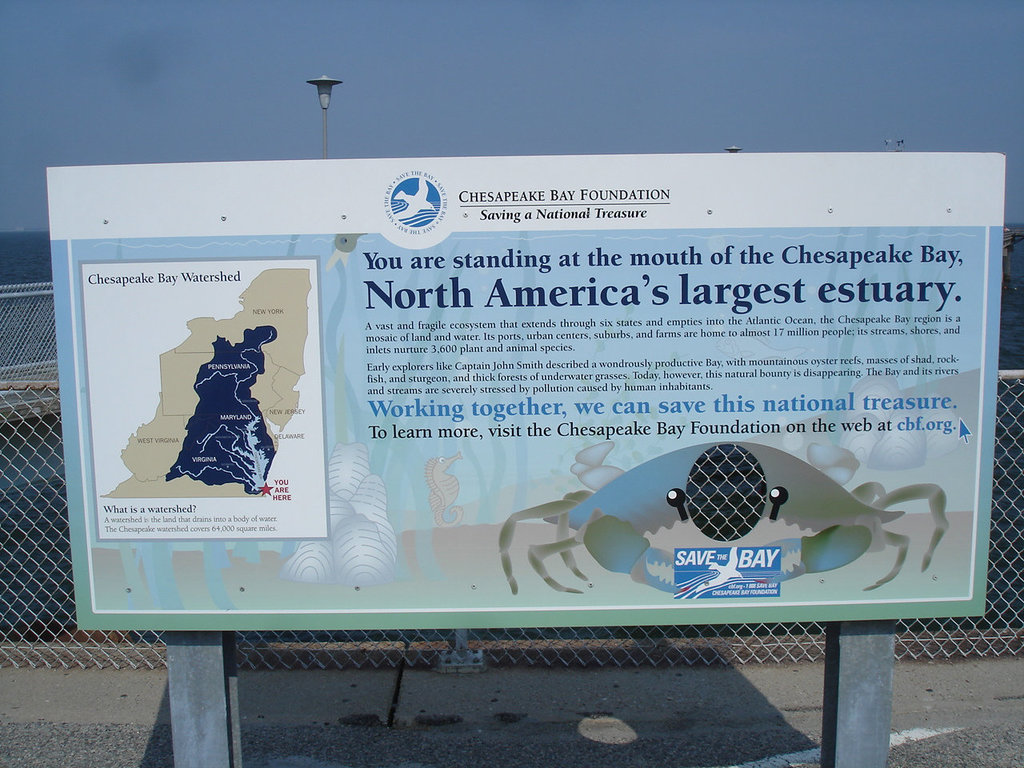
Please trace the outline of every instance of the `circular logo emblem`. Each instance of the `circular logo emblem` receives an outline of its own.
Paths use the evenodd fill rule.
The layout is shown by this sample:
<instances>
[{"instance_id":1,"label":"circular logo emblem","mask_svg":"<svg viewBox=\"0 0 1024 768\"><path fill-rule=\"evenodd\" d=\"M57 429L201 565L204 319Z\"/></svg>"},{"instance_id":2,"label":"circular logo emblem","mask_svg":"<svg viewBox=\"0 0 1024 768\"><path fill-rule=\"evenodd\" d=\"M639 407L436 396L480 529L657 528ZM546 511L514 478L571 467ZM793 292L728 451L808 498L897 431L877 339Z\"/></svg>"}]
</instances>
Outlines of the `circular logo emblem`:
<instances>
[{"instance_id":1,"label":"circular logo emblem","mask_svg":"<svg viewBox=\"0 0 1024 768\"><path fill-rule=\"evenodd\" d=\"M406 233L417 234L431 231L444 217L447 210L447 197L445 191L435 177L423 172L407 172L398 177L387 189L385 197L385 207L388 218L398 229Z\"/></svg>"}]
</instances>

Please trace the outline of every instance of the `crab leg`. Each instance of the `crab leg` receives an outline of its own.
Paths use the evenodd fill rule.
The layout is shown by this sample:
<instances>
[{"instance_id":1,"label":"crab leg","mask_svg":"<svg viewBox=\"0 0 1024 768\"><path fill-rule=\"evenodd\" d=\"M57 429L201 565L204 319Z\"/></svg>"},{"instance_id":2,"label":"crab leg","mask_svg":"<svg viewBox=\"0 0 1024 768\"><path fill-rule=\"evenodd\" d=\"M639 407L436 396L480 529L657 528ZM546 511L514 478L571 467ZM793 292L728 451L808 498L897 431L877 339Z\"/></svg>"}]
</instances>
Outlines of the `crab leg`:
<instances>
[{"instance_id":1,"label":"crab leg","mask_svg":"<svg viewBox=\"0 0 1024 768\"><path fill-rule=\"evenodd\" d=\"M945 511L946 507L946 495L942 488L936 484L926 483L909 485L887 493L882 485L876 482L860 485L852 491L852 495L865 503L880 509L887 509L893 505L908 501L923 500L928 502L929 508L935 527L922 562L922 571L926 570L930 565L934 552L949 526Z\"/></svg>"},{"instance_id":2,"label":"crab leg","mask_svg":"<svg viewBox=\"0 0 1024 768\"><path fill-rule=\"evenodd\" d=\"M579 568L571 548L567 548L560 552L563 562L570 571L581 580L586 581L588 578ZM570 531L568 519L568 513L559 514L556 531L556 536L559 541L567 539L570 535Z\"/></svg>"},{"instance_id":3,"label":"crab leg","mask_svg":"<svg viewBox=\"0 0 1024 768\"><path fill-rule=\"evenodd\" d=\"M543 504L513 513L503 525L499 534L499 547L501 564L512 593L518 594L518 584L512 572L511 558L509 552L514 535L516 525L521 521L543 519L557 515L557 529L559 536L563 537L568 530L568 512L580 502L580 492L569 494L563 499ZM571 553L566 551L562 558L578 577L585 580L587 577L580 572Z\"/></svg>"},{"instance_id":4,"label":"crab leg","mask_svg":"<svg viewBox=\"0 0 1024 768\"><path fill-rule=\"evenodd\" d=\"M578 594L582 594L581 590L564 586L549 574L543 561L555 553L560 554L564 557L573 548L580 545L580 541L575 536L570 538L545 544L538 544L530 545L528 549L528 561L538 575L552 588L558 591ZM584 579L587 579L578 569L574 569L574 573Z\"/></svg>"},{"instance_id":5,"label":"crab leg","mask_svg":"<svg viewBox=\"0 0 1024 768\"><path fill-rule=\"evenodd\" d=\"M890 572L871 586L865 588L864 591L869 591L875 589L892 580L900 571L905 561L911 539L907 536L886 531L878 527L883 536L887 545L898 547L898 552L896 560Z\"/></svg>"}]
</instances>

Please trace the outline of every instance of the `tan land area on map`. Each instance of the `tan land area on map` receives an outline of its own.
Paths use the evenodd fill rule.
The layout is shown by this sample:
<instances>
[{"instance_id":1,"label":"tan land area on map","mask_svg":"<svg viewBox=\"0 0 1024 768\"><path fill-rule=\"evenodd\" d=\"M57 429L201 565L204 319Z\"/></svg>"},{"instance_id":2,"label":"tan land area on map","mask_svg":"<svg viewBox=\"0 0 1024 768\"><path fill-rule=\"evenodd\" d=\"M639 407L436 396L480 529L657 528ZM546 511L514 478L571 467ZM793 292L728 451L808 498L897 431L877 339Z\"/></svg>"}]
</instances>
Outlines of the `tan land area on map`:
<instances>
[{"instance_id":1,"label":"tan land area on map","mask_svg":"<svg viewBox=\"0 0 1024 768\"><path fill-rule=\"evenodd\" d=\"M167 482L166 475L176 461L186 434L186 426L199 401L194 386L199 368L213 357L213 343L219 335L235 345L242 340L244 330L270 324L278 332L275 340L263 346L265 369L251 389L267 422L282 431L299 405L299 394L295 388L301 376L305 374L303 359L308 333L308 299L311 287L309 269L280 268L261 272L240 296L241 310L230 319L218 320L211 317L199 317L188 321L189 336L182 344L160 355L160 398L154 418L131 435L120 457L132 475L106 496L116 498L195 498L248 496L240 483L212 486L183 476ZM277 450L277 442L272 430L268 430Z\"/></svg>"}]
</instances>

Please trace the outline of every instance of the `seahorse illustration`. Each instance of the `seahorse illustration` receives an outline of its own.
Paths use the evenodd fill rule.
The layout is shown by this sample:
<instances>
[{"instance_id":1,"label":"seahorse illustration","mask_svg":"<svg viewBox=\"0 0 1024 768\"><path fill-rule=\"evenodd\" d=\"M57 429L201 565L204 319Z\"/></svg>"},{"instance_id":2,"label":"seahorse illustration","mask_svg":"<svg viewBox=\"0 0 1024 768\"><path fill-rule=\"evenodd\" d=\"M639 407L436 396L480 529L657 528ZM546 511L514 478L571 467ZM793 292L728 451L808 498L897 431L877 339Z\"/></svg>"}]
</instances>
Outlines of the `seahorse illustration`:
<instances>
[{"instance_id":1,"label":"seahorse illustration","mask_svg":"<svg viewBox=\"0 0 1024 768\"><path fill-rule=\"evenodd\" d=\"M463 458L461 451L450 457L437 457L429 459L425 466L425 473L426 483L430 491L428 501L434 516L435 524L440 527L457 525L461 521L464 509L460 506L451 506L458 496L460 489L459 480L453 475L449 474L449 469L454 462Z\"/></svg>"}]
</instances>

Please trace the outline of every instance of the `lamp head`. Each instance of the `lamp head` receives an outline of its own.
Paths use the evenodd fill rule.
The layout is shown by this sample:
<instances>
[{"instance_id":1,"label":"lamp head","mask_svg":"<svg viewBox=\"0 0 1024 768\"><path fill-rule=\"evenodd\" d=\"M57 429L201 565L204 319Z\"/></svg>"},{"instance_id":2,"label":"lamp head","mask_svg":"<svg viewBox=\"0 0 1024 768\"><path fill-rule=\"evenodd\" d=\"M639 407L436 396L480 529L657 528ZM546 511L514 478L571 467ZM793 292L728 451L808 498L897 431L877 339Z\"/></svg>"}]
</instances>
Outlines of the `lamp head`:
<instances>
[{"instance_id":1,"label":"lamp head","mask_svg":"<svg viewBox=\"0 0 1024 768\"><path fill-rule=\"evenodd\" d=\"M307 81L308 83L316 86L318 93L320 104L322 109L327 110L329 106L331 95L331 90L333 86L341 83L342 81L330 78L323 74L321 77Z\"/></svg>"}]
</instances>

